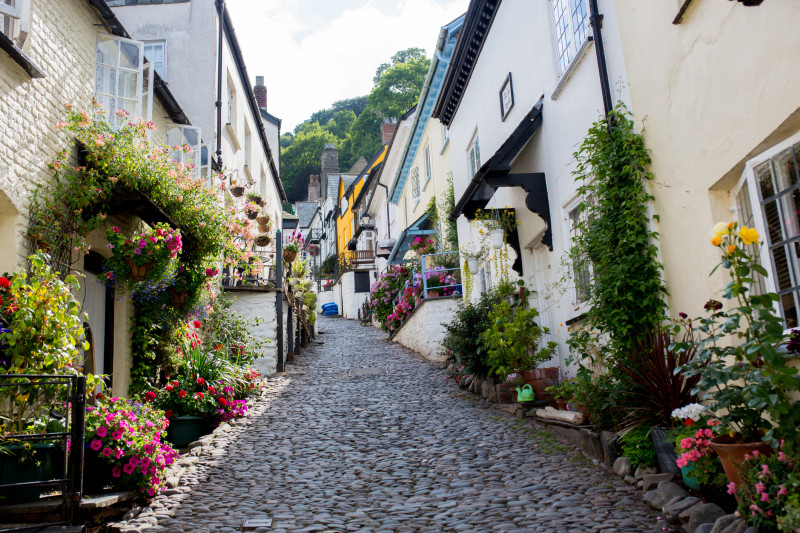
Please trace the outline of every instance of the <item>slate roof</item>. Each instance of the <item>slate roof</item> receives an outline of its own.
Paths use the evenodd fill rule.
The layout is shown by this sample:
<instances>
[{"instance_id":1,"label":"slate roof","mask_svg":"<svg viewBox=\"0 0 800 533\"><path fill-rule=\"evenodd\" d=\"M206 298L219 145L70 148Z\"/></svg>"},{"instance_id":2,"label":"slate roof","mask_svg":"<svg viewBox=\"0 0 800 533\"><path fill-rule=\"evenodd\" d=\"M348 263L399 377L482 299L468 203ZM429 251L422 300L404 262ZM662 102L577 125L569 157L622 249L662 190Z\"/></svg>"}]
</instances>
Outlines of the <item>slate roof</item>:
<instances>
[{"instance_id":1,"label":"slate roof","mask_svg":"<svg viewBox=\"0 0 800 533\"><path fill-rule=\"evenodd\" d=\"M298 228L305 228L309 227L317 210L318 206L317 202L295 202L295 214L299 220Z\"/></svg>"},{"instance_id":2,"label":"slate roof","mask_svg":"<svg viewBox=\"0 0 800 533\"><path fill-rule=\"evenodd\" d=\"M338 195L339 182L341 178L341 174L328 174L327 188L327 192L325 198L330 197L336 199Z\"/></svg>"}]
</instances>

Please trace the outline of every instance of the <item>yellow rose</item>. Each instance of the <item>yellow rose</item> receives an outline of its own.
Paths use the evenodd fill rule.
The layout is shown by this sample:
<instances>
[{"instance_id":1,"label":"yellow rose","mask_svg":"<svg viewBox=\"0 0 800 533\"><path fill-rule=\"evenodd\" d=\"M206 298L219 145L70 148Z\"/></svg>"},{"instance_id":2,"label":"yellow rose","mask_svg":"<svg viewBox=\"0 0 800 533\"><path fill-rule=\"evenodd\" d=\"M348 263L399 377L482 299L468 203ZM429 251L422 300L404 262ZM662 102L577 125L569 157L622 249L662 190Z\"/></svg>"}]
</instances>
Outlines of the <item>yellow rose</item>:
<instances>
[{"instance_id":1,"label":"yellow rose","mask_svg":"<svg viewBox=\"0 0 800 533\"><path fill-rule=\"evenodd\" d=\"M729 223L721 222L716 224L713 228L711 232L712 237L721 237L729 232ZM715 244L715 246L717 245L719 244Z\"/></svg>"},{"instance_id":2,"label":"yellow rose","mask_svg":"<svg viewBox=\"0 0 800 533\"><path fill-rule=\"evenodd\" d=\"M722 240L721 236L713 236L711 240L711 244L714 246L718 246L721 244Z\"/></svg>"},{"instance_id":3,"label":"yellow rose","mask_svg":"<svg viewBox=\"0 0 800 533\"><path fill-rule=\"evenodd\" d=\"M740 230L738 234L741 239L745 245L749 245L758 242L760 237L756 229L743 226Z\"/></svg>"}]
</instances>

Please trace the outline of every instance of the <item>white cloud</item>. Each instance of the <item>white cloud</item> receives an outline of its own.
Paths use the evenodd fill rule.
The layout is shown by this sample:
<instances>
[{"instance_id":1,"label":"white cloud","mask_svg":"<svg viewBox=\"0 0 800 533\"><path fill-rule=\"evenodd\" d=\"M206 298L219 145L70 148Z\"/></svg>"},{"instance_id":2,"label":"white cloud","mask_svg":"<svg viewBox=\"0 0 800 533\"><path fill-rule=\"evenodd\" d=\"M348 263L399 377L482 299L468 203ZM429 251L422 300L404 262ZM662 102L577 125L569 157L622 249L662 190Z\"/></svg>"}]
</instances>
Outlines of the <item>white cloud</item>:
<instances>
[{"instance_id":1,"label":"white cloud","mask_svg":"<svg viewBox=\"0 0 800 533\"><path fill-rule=\"evenodd\" d=\"M282 131L290 131L313 112L330 106L334 101L368 94L372 87L372 79L379 64L386 62L396 51L412 47L424 48L430 57L433 52L440 28L454 19L466 10L469 0L318 0L226 0L250 76L263 75L268 89L268 111L283 120Z\"/></svg>"}]
</instances>

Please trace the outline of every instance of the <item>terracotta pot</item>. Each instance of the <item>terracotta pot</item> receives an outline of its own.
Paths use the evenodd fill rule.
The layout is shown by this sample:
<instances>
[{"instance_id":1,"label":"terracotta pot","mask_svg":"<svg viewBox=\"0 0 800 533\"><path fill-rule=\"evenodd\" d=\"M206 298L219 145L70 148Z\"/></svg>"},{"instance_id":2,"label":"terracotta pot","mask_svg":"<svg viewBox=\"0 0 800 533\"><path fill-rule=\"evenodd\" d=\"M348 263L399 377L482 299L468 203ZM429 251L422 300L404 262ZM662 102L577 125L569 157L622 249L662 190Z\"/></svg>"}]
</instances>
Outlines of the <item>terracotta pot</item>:
<instances>
[{"instance_id":1,"label":"terracotta pot","mask_svg":"<svg viewBox=\"0 0 800 533\"><path fill-rule=\"evenodd\" d=\"M291 263L295 260L297 256L297 252L290 250L283 250L283 258L286 263Z\"/></svg>"},{"instance_id":2,"label":"terracotta pot","mask_svg":"<svg viewBox=\"0 0 800 533\"><path fill-rule=\"evenodd\" d=\"M523 373L523 378L526 384L530 384L534 390L536 398L548 401L552 399L552 396L546 389L555 383L558 377L558 367L545 367L543 368L537 368Z\"/></svg>"},{"instance_id":3,"label":"terracotta pot","mask_svg":"<svg viewBox=\"0 0 800 533\"><path fill-rule=\"evenodd\" d=\"M244 187L238 186L234 186L230 188L230 191L233 197L238 197L236 198L243 196L245 190Z\"/></svg>"},{"instance_id":4,"label":"terracotta pot","mask_svg":"<svg viewBox=\"0 0 800 533\"><path fill-rule=\"evenodd\" d=\"M169 290L170 294L171 302L174 306L181 308L185 306L188 296L188 291L177 291L171 287Z\"/></svg>"},{"instance_id":5,"label":"terracotta pot","mask_svg":"<svg viewBox=\"0 0 800 533\"><path fill-rule=\"evenodd\" d=\"M566 410L566 407L567 403L564 399L558 398L553 400L556 403L557 409L562 410Z\"/></svg>"},{"instance_id":6,"label":"terracotta pot","mask_svg":"<svg viewBox=\"0 0 800 533\"><path fill-rule=\"evenodd\" d=\"M439 291L437 290L428 290L427 295L428 298L438 298L440 295Z\"/></svg>"},{"instance_id":7,"label":"terracotta pot","mask_svg":"<svg viewBox=\"0 0 800 533\"><path fill-rule=\"evenodd\" d=\"M497 397L498 403L511 403L516 400L516 392L511 385L507 383L497 384L496 387Z\"/></svg>"},{"instance_id":8,"label":"terracotta pot","mask_svg":"<svg viewBox=\"0 0 800 533\"><path fill-rule=\"evenodd\" d=\"M752 454L753 451L757 451L762 455L768 456L773 454L774 450L768 443L762 442L753 442L745 443L739 442L727 435L722 435L712 438L710 442L712 449L718 454L724 470L729 480L739 486L741 482L740 473L745 454Z\"/></svg>"},{"instance_id":9,"label":"terracotta pot","mask_svg":"<svg viewBox=\"0 0 800 533\"><path fill-rule=\"evenodd\" d=\"M151 262L143 265L137 265L131 258L128 261L131 271L131 278L135 281L144 281L149 270L151 266Z\"/></svg>"}]
</instances>

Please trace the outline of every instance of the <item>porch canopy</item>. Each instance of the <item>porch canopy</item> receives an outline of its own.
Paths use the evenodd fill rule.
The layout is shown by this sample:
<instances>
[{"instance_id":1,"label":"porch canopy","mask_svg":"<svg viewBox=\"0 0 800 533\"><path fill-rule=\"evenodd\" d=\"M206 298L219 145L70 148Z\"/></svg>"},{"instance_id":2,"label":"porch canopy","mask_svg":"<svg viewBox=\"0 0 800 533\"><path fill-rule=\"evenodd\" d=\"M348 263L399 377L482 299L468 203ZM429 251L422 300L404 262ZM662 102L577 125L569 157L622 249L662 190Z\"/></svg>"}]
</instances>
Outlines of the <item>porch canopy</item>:
<instances>
[{"instance_id":1,"label":"porch canopy","mask_svg":"<svg viewBox=\"0 0 800 533\"><path fill-rule=\"evenodd\" d=\"M541 240L552 252L552 240L550 210L544 173L511 173L512 163L542 124L543 99L540 99L496 152L475 174L449 216L450 221L454 221L462 214L469 220L473 220L478 209L484 209L498 188L505 187L520 186L527 192L526 205L529 210L537 214L546 222L547 228Z\"/></svg>"},{"instance_id":2,"label":"porch canopy","mask_svg":"<svg viewBox=\"0 0 800 533\"><path fill-rule=\"evenodd\" d=\"M408 227L402 231L399 237L396 241L388 259L388 264L397 264L402 263L405 252L409 250L409 246L417 236L426 236L435 234L434 225L426 213Z\"/></svg>"}]
</instances>

